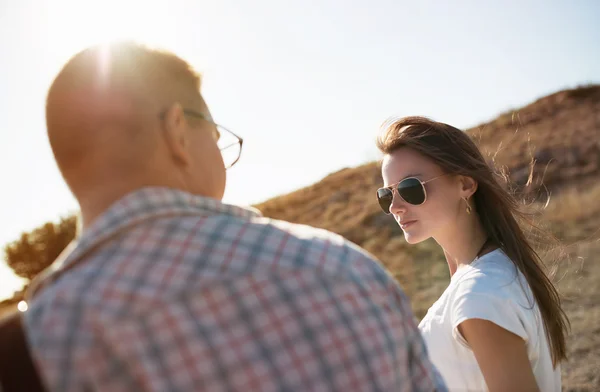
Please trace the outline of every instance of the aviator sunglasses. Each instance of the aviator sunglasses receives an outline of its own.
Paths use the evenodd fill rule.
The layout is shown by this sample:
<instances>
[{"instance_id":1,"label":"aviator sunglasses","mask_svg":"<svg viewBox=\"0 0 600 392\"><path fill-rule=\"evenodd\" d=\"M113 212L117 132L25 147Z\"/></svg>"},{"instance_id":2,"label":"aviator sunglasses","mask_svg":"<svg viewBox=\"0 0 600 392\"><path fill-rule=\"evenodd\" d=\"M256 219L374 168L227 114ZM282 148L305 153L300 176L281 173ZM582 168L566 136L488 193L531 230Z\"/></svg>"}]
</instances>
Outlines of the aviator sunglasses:
<instances>
[{"instance_id":1,"label":"aviator sunglasses","mask_svg":"<svg viewBox=\"0 0 600 392\"><path fill-rule=\"evenodd\" d=\"M390 209L393 200L394 194L393 190L395 189L400 197L407 203L413 205L421 205L427 200L427 194L425 184L445 176L447 174L443 174L426 181L422 181L415 177L408 177L397 183L386 187L379 188L377 191L377 197L379 205L386 214L391 214Z\"/></svg>"}]
</instances>

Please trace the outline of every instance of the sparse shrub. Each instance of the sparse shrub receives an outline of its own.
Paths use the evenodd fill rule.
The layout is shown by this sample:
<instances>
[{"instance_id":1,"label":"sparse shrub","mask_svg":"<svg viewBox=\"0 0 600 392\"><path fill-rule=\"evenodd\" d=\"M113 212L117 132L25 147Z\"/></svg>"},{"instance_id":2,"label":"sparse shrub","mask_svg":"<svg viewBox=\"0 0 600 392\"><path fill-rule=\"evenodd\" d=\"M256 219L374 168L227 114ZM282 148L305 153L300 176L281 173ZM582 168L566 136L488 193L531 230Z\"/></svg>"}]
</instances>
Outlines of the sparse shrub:
<instances>
[{"instance_id":1,"label":"sparse shrub","mask_svg":"<svg viewBox=\"0 0 600 392\"><path fill-rule=\"evenodd\" d=\"M77 220L76 216L70 216L62 219L57 223L48 222L28 233L23 233L19 239L7 245L4 249L6 262L8 266L12 268L15 274L26 279L31 280L39 273L51 264L74 238L76 233Z\"/></svg>"}]
</instances>

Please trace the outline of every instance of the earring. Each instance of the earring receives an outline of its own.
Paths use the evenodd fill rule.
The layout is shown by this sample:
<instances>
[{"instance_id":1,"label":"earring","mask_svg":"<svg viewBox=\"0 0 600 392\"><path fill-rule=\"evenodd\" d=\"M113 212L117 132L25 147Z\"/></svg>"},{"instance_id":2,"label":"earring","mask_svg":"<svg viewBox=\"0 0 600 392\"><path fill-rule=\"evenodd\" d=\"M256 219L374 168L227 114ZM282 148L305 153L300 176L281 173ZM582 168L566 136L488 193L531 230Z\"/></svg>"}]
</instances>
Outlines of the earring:
<instances>
[{"instance_id":1,"label":"earring","mask_svg":"<svg viewBox=\"0 0 600 392\"><path fill-rule=\"evenodd\" d=\"M466 210L467 214L471 214L471 210L472 210L470 206L467 198L465 197L462 198L465 200L466 206Z\"/></svg>"}]
</instances>

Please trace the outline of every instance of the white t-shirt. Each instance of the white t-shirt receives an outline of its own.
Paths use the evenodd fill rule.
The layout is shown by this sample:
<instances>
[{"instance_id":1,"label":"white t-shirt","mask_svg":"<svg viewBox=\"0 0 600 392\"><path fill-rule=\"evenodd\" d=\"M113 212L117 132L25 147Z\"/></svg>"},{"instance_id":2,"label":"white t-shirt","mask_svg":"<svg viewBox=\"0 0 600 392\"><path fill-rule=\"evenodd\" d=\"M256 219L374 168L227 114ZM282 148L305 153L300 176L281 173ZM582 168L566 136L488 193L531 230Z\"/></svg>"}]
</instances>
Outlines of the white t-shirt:
<instances>
[{"instance_id":1,"label":"white t-shirt","mask_svg":"<svg viewBox=\"0 0 600 392\"><path fill-rule=\"evenodd\" d=\"M561 379L560 366L553 368L551 356L540 313L524 277L503 251L498 249L483 256L469 265L461 267L452 277L449 285L440 298L435 302L418 326L425 340L430 358L443 377L450 391L487 391L485 381L475 357L456 327L463 321L474 318L488 320L517 335L525 340L529 359L540 390L546 392L561 392Z\"/></svg>"}]
</instances>

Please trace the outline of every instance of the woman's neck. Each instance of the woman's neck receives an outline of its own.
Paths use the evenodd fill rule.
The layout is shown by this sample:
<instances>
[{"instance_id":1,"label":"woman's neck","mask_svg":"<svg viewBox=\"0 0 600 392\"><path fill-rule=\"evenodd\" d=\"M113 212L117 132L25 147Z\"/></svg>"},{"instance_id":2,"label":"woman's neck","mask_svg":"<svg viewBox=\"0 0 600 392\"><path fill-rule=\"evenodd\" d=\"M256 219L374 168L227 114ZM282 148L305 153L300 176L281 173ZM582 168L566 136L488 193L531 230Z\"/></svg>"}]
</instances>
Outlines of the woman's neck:
<instances>
[{"instance_id":1,"label":"woman's neck","mask_svg":"<svg viewBox=\"0 0 600 392\"><path fill-rule=\"evenodd\" d=\"M487 247L486 243L488 236L477 215L473 213L461 221L458 221L457 224L447 228L444 232L435 236L435 240L443 249L450 272L451 277L461 266L470 264L479 254L485 251L484 246Z\"/></svg>"}]
</instances>

